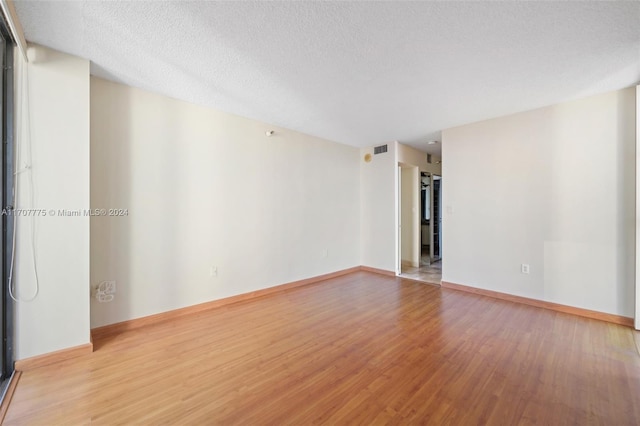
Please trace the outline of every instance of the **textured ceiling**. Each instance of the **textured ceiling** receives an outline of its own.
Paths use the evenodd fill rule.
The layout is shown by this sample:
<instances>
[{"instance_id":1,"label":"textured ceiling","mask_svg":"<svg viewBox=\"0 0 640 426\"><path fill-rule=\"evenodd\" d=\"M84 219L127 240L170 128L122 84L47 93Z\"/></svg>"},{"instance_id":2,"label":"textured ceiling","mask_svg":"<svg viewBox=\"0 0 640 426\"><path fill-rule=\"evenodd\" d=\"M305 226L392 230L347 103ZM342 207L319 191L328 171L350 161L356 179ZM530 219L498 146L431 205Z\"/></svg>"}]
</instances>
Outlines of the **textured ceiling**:
<instances>
[{"instance_id":1,"label":"textured ceiling","mask_svg":"<svg viewBox=\"0 0 640 426\"><path fill-rule=\"evenodd\" d=\"M426 145L446 128L634 85L640 80L640 2L203 2L124 2L90 1L56 2L16 2L16 8L28 40L91 60L93 75L354 146L367 146L396 140L436 154L441 145Z\"/></svg>"}]
</instances>

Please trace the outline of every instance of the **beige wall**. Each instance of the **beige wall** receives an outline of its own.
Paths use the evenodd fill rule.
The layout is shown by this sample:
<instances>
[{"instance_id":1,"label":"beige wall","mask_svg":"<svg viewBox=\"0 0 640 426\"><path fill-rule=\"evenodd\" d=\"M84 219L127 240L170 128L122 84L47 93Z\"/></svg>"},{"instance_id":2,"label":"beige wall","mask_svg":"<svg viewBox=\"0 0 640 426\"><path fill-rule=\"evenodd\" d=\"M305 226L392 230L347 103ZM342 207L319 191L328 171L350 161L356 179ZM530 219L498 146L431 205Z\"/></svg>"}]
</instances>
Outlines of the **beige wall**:
<instances>
[{"instance_id":1,"label":"beige wall","mask_svg":"<svg viewBox=\"0 0 640 426\"><path fill-rule=\"evenodd\" d=\"M17 126L16 143L22 154L22 159L18 165L18 209L44 209L48 216L34 218L18 217L17 225L16 268L15 281L16 293L22 301L33 296L36 288L35 270L39 279L39 292L33 301L16 303L16 333L15 358L22 359L66 348L89 343L89 216L58 216L58 210L81 210L89 208L89 61L74 57L32 44L29 48L28 80L27 84L27 66L23 63L20 55L16 55L16 110ZM33 267L32 224L36 230L34 242L37 270ZM33 202L31 198L31 178L33 182Z\"/></svg>"},{"instance_id":2,"label":"beige wall","mask_svg":"<svg viewBox=\"0 0 640 426\"><path fill-rule=\"evenodd\" d=\"M442 171L440 161L440 157L432 156L432 163L427 163L427 154L412 147L398 143L397 146L397 150L398 162L407 165L417 166L421 172L426 172L440 175Z\"/></svg>"},{"instance_id":3,"label":"beige wall","mask_svg":"<svg viewBox=\"0 0 640 426\"><path fill-rule=\"evenodd\" d=\"M420 205L419 172L418 167L412 166L403 166L401 169L400 207L401 215L401 261L415 267L419 267L420 251Z\"/></svg>"},{"instance_id":4,"label":"beige wall","mask_svg":"<svg viewBox=\"0 0 640 426\"><path fill-rule=\"evenodd\" d=\"M444 217L443 222L443 280L456 283L630 317L634 316L635 212L635 102L635 87L584 99L450 129L443 132ZM530 264L530 274L522 274L519 267L524 263Z\"/></svg>"},{"instance_id":5,"label":"beige wall","mask_svg":"<svg viewBox=\"0 0 640 426\"><path fill-rule=\"evenodd\" d=\"M398 254L400 249L398 245L398 211L397 204L399 199L398 186L398 169L396 153L396 141L388 144L388 152L372 156L372 161L366 163L363 159L366 154L373 154L373 147L360 149L360 198L361 202L360 215L361 239L360 244L362 265L395 272L397 267Z\"/></svg>"},{"instance_id":6,"label":"beige wall","mask_svg":"<svg viewBox=\"0 0 640 426\"><path fill-rule=\"evenodd\" d=\"M358 149L99 79L91 78L91 204L93 208L128 208L128 217L93 217L91 224L91 281L117 280L116 299L109 303L91 302L91 318L93 327L144 316L349 268L360 264L360 182ZM268 138L264 133L272 128L276 133ZM211 276L211 268L217 268L217 276Z\"/></svg>"}]
</instances>

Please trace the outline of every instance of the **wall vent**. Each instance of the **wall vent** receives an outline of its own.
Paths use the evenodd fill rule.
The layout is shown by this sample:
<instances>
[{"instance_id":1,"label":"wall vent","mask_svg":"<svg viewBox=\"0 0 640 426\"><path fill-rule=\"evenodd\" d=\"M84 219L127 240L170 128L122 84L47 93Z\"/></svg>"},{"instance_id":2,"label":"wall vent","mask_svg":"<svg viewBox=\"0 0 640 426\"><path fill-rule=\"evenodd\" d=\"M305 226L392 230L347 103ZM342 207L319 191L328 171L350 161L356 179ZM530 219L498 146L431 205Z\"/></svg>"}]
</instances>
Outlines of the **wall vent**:
<instances>
[{"instance_id":1,"label":"wall vent","mask_svg":"<svg viewBox=\"0 0 640 426\"><path fill-rule=\"evenodd\" d=\"M387 144L375 147L374 148L374 155L385 153L387 152Z\"/></svg>"},{"instance_id":2,"label":"wall vent","mask_svg":"<svg viewBox=\"0 0 640 426\"><path fill-rule=\"evenodd\" d=\"M432 158L431 154L427 154L427 163L431 164L432 162Z\"/></svg>"}]
</instances>

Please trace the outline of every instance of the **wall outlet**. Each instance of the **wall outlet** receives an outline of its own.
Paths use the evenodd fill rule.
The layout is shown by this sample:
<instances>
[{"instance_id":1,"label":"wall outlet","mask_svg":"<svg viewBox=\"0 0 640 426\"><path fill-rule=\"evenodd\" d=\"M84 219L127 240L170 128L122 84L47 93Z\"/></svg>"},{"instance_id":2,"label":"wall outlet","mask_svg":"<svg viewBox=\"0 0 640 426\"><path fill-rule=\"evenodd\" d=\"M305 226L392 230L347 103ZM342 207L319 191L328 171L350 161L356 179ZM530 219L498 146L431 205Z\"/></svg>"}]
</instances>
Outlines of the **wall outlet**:
<instances>
[{"instance_id":1,"label":"wall outlet","mask_svg":"<svg viewBox=\"0 0 640 426\"><path fill-rule=\"evenodd\" d=\"M328 256L328 249L323 249L322 252L322 256L323 258L327 258Z\"/></svg>"},{"instance_id":2,"label":"wall outlet","mask_svg":"<svg viewBox=\"0 0 640 426\"><path fill-rule=\"evenodd\" d=\"M111 302L115 298L114 294L116 293L116 281L110 280L112 281L103 281L93 287L93 296L101 303Z\"/></svg>"},{"instance_id":3,"label":"wall outlet","mask_svg":"<svg viewBox=\"0 0 640 426\"><path fill-rule=\"evenodd\" d=\"M530 270L530 265L528 264L521 264L521 273L525 274L529 274Z\"/></svg>"},{"instance_id":4,"label":"wall outlet","mask_svg":"<svg viewBox=\"0 0 640 426\"><path fill-rule=\"evenodd\" d=\"M104 291L103 289L104 294L115 294L116 292L116 281L105 281L100 285L104 284Z\"/></svg>"},{"instance_id":5,"label":"wall outlet","mask_svg":"<svg viewBox=\"0 0 640 426\"><path fill-rule=\"evenodd\" d=\"M210 277L217 277L218 275L218 270L217 266L211 266L210 269Z\"/></svg>"}]
</instances>

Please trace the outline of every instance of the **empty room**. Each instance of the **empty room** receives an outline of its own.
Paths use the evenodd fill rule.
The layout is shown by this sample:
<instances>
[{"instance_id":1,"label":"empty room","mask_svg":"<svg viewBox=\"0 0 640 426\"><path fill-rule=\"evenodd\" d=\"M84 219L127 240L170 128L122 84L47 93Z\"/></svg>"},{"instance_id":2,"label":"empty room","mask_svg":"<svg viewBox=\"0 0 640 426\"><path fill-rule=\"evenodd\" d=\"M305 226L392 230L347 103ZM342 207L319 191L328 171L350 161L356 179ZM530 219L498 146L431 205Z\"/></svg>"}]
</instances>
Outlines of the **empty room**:
<instances>
[{"instance_id":1,"label":"empty room","mask_svg":"<svg viewBox=\"0 0 640 426\"><path fill-rule=\"evenodd\" d=\"M640 423L640 50L640 2L344 1L0 1L2 244L0 423L8 425L145 424L305 425L310 424L554 425L577 424L636 425Z\"/></svg>"}]
</instances>

